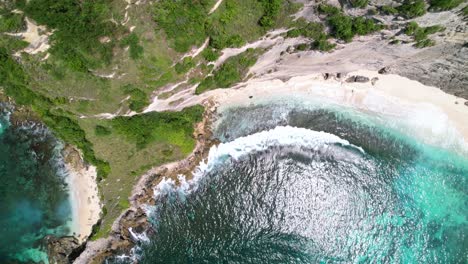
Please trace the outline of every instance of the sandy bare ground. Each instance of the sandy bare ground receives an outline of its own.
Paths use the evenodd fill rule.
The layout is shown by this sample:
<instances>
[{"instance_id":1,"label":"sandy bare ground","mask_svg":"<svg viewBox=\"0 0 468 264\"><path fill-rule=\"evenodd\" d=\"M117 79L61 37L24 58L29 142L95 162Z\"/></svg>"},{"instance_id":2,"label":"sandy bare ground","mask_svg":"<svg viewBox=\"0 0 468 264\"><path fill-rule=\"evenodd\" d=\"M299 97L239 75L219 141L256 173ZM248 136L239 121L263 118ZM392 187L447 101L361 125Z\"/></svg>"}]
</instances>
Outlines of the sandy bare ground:
<instances>
[{"instance_id":1,"label":"sandy bare ground","mask_svg":"<svg viewBox=\"0 0 468 264\"><path fill-rule=\"evenodd\" d=\"M52 33L48 32L45 26L39 26L33 21L26 17L25 20L27 25L27 29L25 32L15 33L9 33L8 35L20 37L25 41L29 43L29 46L22 50L23 51L30 54L35 54L47 51L50 47L49 42L48 44L48 39L51 34Z\"/></svg>"},{"instance_id":2,"label":"sandy bare ground","mask_svg":"<svg viewBox=\"0 0 468 264\"><path fill-rule=\"evenodd\" d=\"M70 199L72 206L72 215L73 219L71 224L72 234L81 242L88 238L91 233L93 225L99 220L101 209L96 178L97 174L96 167L92 166L86 166L81 156L80 156L67 163L66 166L69 173L67 180L70 187ZM80 155L73 151L70 155Z\"/></svg>"}]
</instances>

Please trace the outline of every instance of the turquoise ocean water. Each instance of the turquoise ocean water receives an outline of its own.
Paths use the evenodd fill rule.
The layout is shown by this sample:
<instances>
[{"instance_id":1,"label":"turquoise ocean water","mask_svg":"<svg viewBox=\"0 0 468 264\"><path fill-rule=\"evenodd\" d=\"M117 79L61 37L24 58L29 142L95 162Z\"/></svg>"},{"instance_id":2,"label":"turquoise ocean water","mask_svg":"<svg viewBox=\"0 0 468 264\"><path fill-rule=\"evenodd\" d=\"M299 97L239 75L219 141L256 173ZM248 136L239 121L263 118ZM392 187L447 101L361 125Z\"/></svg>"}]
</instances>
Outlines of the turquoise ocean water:
<instances>
[{"instance_id":1,"label":"turquoise ocean water","mask_svg":"<svg viewBox=\"0 0 468 264\"><path fill-rule=\"evenodd\" d=\"M137 250L140 263L466 263L468 258L467 224L468 208L468 158L458 140L447 135L444 147L428 143L435 138L415 138L418 132L390 120L346 109L274 104L232 108L223 111L214 133L223 143L213 150L207 162L200 167L194 180L177 187L171 180L164 180L155 190L157 202L150 216L154 229L149 242L141 241ZM110 258L108 262L130 262L129 258Z\"/></svg>"},{"instance_id":2,"label":"turquoise ocean water","mask_svg":"<svg viewBox=\"0 0 468 264\"><path fill-rule=\"evenodd\" d=\"M68 222L72 216L68 196L68 191L65 181L65 172L63 159L60 153L62 145L52 134L49 130L41 125L33 123L25 123L21 126L11 126L9 119L9 113L6 109L0 116L0 263L27 263L48 262L43 239L46 235L62 236L69 234Z\"/></svg>"}]
</instances>

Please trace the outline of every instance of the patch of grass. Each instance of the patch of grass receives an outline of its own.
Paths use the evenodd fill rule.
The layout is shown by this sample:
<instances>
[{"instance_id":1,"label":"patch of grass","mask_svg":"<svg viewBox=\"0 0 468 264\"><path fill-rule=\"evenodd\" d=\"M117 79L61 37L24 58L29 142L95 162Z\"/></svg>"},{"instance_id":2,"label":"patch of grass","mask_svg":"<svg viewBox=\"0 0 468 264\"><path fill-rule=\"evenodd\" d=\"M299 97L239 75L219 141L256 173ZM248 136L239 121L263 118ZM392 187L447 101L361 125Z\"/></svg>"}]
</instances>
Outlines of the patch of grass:
<instances>
[{"instance_id":1,"label":"patch of grass","mask_svg":"<svg viewBox=\"0 0 468 264\"><path fill-rule=\"evenodd\" d=\"M394 15L398 14L398 10L394 7L389 5L385 5L380 8L381 12L386 15Z\"/></svg>"},{"instance_id":2,"label":"patch of grass","mask_svg":"<svg viewBox=\"0 0 468 264\"><path fill-rule=\"evenodd\" d=\"M277 16L279 15L281 6L282 6L283 2L282 0L259 0L261 3L263 7L263 14L259 21L259 23L262 27L266 28L270 28L274 26L276 21Z\"/></svg>"},{"instance_id":3,"label":"patch of grass","mask_svg":"<svg viewBox=\"0 0 468 264\"><path fill-rule=\"evenodd\" d=\"M430 0L429 2L431 11L432 10L441 11L453 9L465 1L463 0Z\"/></svg>"},{"instance_id":4,"label":"patch of grass","mask_svg":"<svg viewBox=\"0 0 468 264\"><path fill-rule=\"evenodd\" d=\"M110 21L110 13L109 4L110 0L85 0L81 1L73 0L65 0L61 1L51 0L32 0L27 2L24 10L27 16L32 18L40 24L46 25L50 29L55 30L50 41L54 44L49 50L50 53L63 61L65 65L76 71L86 71L110 63L112 56L112 50L113 42L105 43L100 43L99 38L105 36L111 36L117 31L118 27Z\"/></svg>"},{"instance_id":5,"label":"patch of grass","mask_svg":"<svg viewBox=\"0 0 468 264\"><path fill-rule=\"evenodd\" d=\"M216 50L209 47L204 50L203 49L202 55L204 59L210 62L212 61L216 61L219 57L220 56L220 52Z\"/></svg>"},{"instance_id":6,"label":"patch of grass","mask_svg":"<svg viewBox=\"0 0 468 264\"><path fill-rule=\"evenodd\" d=\"M425 14L426 12L426 5L424 1L422 0L405 0L402 4L396 8L399 12L399 14L409 19L421 16Z\"/></svg>"},{"instance_id":7,"label":"patch of grass","mask_svg":"<svg viewBox=\"0 0 468 264\"><path fill-rule=\"evenodd\" d=\"M25 27L24 16L23 14L14 13L7 9L0 6L0 32L18 32L22 30Z\"/></svg>"},{"instance_id":8,"label":"patch of grass","mask_svg":"<svg viewBox=\"0 0 468 264\"><path fill-rule=\"evenodd\" d=\"M194 63L192 57L185 57L182 61L177 63L175 66L175 71L179 74L185 73L190 69L196 65Z\"/></svg>"},{"instance_id":9,"label":"patch of grass","mask_svg":"<svg viewBox=\"0 0 468 264\"><path fill-rule=\"evenodd\" d=\"M427 39L428 36L437 32L443 31L444 29L442 26L436 25L428 27L419 27L419 26L416 22L412 21L413 22L408 23L406 27L405 32L408 36L412 36L413 38L416 42L415 47L422 48L435 45L435 41Z\"/></svg>"},{"instance_id":10,"label":"patch of grass","mask_svg":"<svg viewBox=\"0 0 468 264\"><path fill-rule=\"evenodd\" d=\"M178 52L186 52L193 46L198 46L202 44L207 35L205 29L205 23L211 1L207 0L201 0L197 1L185 0L176 1L170 0L162 0L155 3L154 19L158 25L164 30L168 37L172 42L172 47Z\"/></svg>"},{"instance_id":11,"label":"patch of grass","mask_svg":"<svg viewBox=\"0 0 468 264\"><path fill-rule=\"evenodd\" d=\"M318 38L314 40L314 41L311 45L311 49L323 51L329 51L333 50L336 46L336 44L334 44L330 43L327 39L329 37L325 34L321 34Z\"/></svg>"},{"instance_id":12,"label":"patch of grass","mask_svg":"<svg viewBox=\"0 0 468 264\"><path fill-rule=\"evenodd\" d=\"M463 15L464 16L468 16L468 5L464 7L461 12Z\"/></svg>"},{"instance_id":13,"label":"patch of grass","mask_svg":"<svg viewBox=\"0 0 468 264\"><path fill-rule=\"evenodd\" d=\"M340 13L341 13L341 9L337 7L331 5L325 4L320 4L318 7L318 9L319 13L329 15L336 15Z\"/></svg>"},{"instance_id":14,"label":"patch of grass","mask_svg":"<svg viewBox=\"0 0 468 264\"><path fill-rule=\"evenodd\" d=\"M133 111L137 112L141 112L148 104L149 102L148 97L145 93L135 86L131 84L128 84L122 87L125 93L131 97L128 100L129 104L129 108Z\"/></svg>"},{"instance_id":15,"label":"patch of grass","mask_svg":"<svg viewBox=\"0 0 468 264\"><path fill-rule=\"evenodd\" d=\"M204 79L199 85L196 89L195 93L200 94L205 91L217 88L227 88L242 80L242 79L247 72L250 67L254 65L256 61L259 54L259 50L249 49L244 52L236 56L231 57L224 62L219 68L213 72L213 76L209 76Z\"/></svg>"},{"instance_id":16,"label":"patch of grass","mask_svg":"<svg viewBox=\"0 0 468 264\"><path fill-rule=\"evenodd\" d=\"M349 1L352 7L363 8L367 6L369 2L369 0L351 0Z\"/></svg>"},{"instance_id":17,"label":"patch of grass","mask_svg":"<svg viewBox=\"0 0 468 264\"><path fill-rule=\"evenodd\" d=\"M122 39L120 43L121 47L129 47L129 51L130 57L134 60L136 60L142 57L144 51L142 46L139 44L139 40L138 36L134 33L132 33Z\"/></svg>"},{"instance_id":18,"label":"patch of grass","mask_svg":"<svg viewBox=\"0 0 468 264\"><path fill-rule=\"evenodd\" d=\"M287 37L297 37L301 36L312 39L318 39L324 32L324 25L320 23L314 22L310 22L302 21L301 19L301 21L297 23L297 27L287 32Z\"/></svg>"},{"instance_id":19,"label":"patch of grass","mask_svg":"<svg viewBox=\"0 0 468 264\"><path fill-rule=\"evenodd\" d=\"M112 120L112 125L116 132L122 134L131 141L135 143L138 149L142 149L152 142L162 142L177 146L181 149L184 154L190 153L194 146L195 141L192 135L194 130L194 124L201 121L202 114L204 110L202 106L193 106L195 107L187 108L180 112L153 112L140 115L136 115L131 117L117 117Z\"/></svg>"},{"instance_id":20,"label":"patch of grass","mask_svg":"<svg viewBox=\"0 0 468 264\"><path fill-rule=\"evenodd\" d=\"M423 39L419 41L418 41L413 45L418 48L423 48L433 46L435 45L435 41L434 41L430 39Z\"/></svg>"},{"instance_id":21,"label":"patch of grass","mask_svg":"<svg viewBox=\"0 0 468 264\"><path fill-rule=\"evenodd\" d=\"M112 133L110 129L107 127L100 125L96 125L95 128L95 134L98 136L107 136L111 134Z\"/></svg>"}]
</instances>

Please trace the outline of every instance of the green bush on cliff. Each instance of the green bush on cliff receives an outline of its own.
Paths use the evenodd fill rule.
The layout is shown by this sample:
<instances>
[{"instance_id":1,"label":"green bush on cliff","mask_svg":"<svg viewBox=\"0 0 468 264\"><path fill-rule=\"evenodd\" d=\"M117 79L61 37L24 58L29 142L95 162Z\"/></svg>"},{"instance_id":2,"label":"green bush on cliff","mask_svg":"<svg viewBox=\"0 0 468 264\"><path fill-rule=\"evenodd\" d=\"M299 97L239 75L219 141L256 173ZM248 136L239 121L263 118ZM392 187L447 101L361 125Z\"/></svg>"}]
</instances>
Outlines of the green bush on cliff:
<instances>
[{"instance_id":1,"label":"green bush on cliff","mask_svg":"<svg viewBox=\"0 0 468 264\"><path fill-rule=\"evenodd\" d=\"M264 15L260 18L259 23L262 27L267 28L271 28L275 23L276 19L280 12L281 7L283 2L282 0L258 0L262 3L264 11L263 9Z\"/></svg>"},{"instance_id":2,"label":"green bush on cliff","mask_svg":"<svg viewBox=\"0 0 468 264\"><path fill-rule=\"evenodd\" d=\"M55 32L51 37L52 47L48 50L51 54L60 59L70 68L77 71L86 71L91 68L96 68L104 64L108 64L112 58L112 42L103 44L98 39L104 36L111 36L118 27L110 21L110 0L64 0L60 1L52 0L31 0L27 2L24 10L27 16L33 19L38 23L46 26Z\"/></svg>"},{"instance_id":3,"label":"green bush on cliff","mask_svg":"<svg viewBox=\"0 0 468 264\"><path fill-rule=\"evenodd\" d=\"M193 136L194 124L201 121L204 108L198 105L184 109L180 112L152 112L129 117L121 116L115 118L111 120L114 131L125 136L131 141L135 142L136 146L140 149L144 148L152 142L168 143L179 147L183 154L187 154L191 152L195 143Z\"/></svg>"},{"instance_id":4,"label":"green bush on cliff","mask_svg":"<svg viewBox=\"0 0 468 264\"><path fill-rule=\"evenodd\" d=\"M399 14L409 19L421 16L425 14L426 12L426 5L424 1L422 0L405 0L402 5L398 6L397 9L399 12Z\"/></svg>"},{"instance_id":5,"label":"green bush on cliff","mask_svg":"<svg viewBox=\"0 0 468 264\"><path fill-rule=\"evenodd\" d=\"M431 0L429 1L430 5L430 9L440 11L453 9L465 1L463 0Z\"/></svg>"},{"instance_id":6,"label":"green bush on cliff","mask_svg":"<svg viewBox=\"0 0 468 264\"><path fill-rule=\"evenodd\" d=\"M350 0L350 3L352 7L354 7L363 8L367 6L369 2L369 0Z\"/></svg>"},{"instance_id":7,"label":"green bush on cliff","mask_svg":"<svg viewBox=\"0 0 468 264\"><path fill-rule=\"evenodd\" d=\"M144 51L142 46L139 44L139 40L138 36L134 33L132 33L122 39L120 43L121 47L129 47L129 51L130 57L134 60L136 60L142 57Z\"/></svg>"},{"instance_id":8,"label":"green bush on cliff","mask_svg":"<svg viewBox=\"0 0 468 264\"><path fill-rule=\"evenodd\" d=\"M128 100L129 108L133 111L137 112L141 112L148 104L149 103L148 96L136 86L129 84L124 86L123 87L124 93L130 96Z\"/></svg>"},{"instance_id":9,"label":"green bush on cliff","mask_svg":"<svg viewBox=\"0 0 468 264\"><path fill-rule=\"evenodd\" d=\"M428 36L437 32L443 31L444 29L442 26L436 25L428 27L419 27L419 26L416 22L412 21L412 22L408 23L405 29L405 34L409 35L407 36L412 36L413 38L416 42L415 47L420 48L422 48L435 45L435 41L427 39Z\"/></svg>"},{"instance_id":10,"label":"green bush on cliff","mask_svg":"<svg viewBox=\"0 0 468 264\"><path fill-rule=\"evenodd\" d=\"M244 76L250 67L255 64L259 51L254 49L249 49L244 52L236 56L231 57L224 62L218 69L214 71L212 76L208 76L200 83L196 89L195 93L200 94L205 91L216 88L227 88L240 81L241 81Z\"/></svg>"},{"instance_id":11,"label":"green bush on cliff","mask_svg":"<svg viewBox=\"0 0 468 264\"><path fill-rule=\"evenodd\" d=\"M193 46L198 46L202 44L206 37L205 22L211 1L207 0L194 1L188 0L172 1L174 0L162 0L155 3L154 19L160 28L162 28L172 43L172 47L178 52L187 52Z\"/></svg>"}]
</instances>

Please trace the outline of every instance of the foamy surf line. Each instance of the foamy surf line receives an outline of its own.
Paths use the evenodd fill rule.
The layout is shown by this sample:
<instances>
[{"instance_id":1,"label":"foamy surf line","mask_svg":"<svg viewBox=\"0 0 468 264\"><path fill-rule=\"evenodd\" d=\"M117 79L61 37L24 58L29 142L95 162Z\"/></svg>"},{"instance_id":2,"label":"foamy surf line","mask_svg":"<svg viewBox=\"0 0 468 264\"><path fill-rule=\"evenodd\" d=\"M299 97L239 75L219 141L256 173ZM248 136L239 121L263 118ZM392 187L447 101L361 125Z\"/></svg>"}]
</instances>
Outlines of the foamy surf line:
<instances>
[{"instance_id":1,"label":"foamy surf line","mask_svg":"<svg viewBox=\"0 0 468 264\"><path fill-rule=\"evenodd\" d=\"M347 83L336 80L324 80L320 74L294 77L285 82L276 79L270 80L253 80L248 82L245 87L239 89L217 90L213 92L222 112L229 108L246 107L254 105L289 104L295 104L298 108L313 109L326 109L344 112L349 111L372 118L373 122L384 127L396 130L405 135L416 138L426 144L444 148L451 151L455 151L462 155L468 155L468 123L465 119L468 115L468 107L463 104L464 100L445 93L434 87L425 86L420 83L395 75L381 75L368 71L359 71L348 75L359 75L380 79L373 85L369 83ZM420 99L417 95L425 94Z\"/></svg>"},{"instance_id":2,"label":"foamy surf line","mask_svg":"<svg viewBox=\"0 0 468 264\"><path fill-rule=\"evenodd\" d=\"M263 131L247 136L238 138L230 142L224 143L211 147L206 161L201 161L197 168L194 170L192 179L188 180L182 175L178 175L178 185L174 179L168 178L163 178L159 184L154 189L154 197L158 197L166 195L171 192L176 191L181 197L197 190L197 184L204 175L218 165L229 159L236 160L250 153L263 151L274 146L297 146L317 151L322 148L334 145L349 146L364 154L364 150L335 135L329 133L316 131L304 128L300 128L288 126L278 126L275 128L267 131Z\"/></svg>"}]
</instances>

